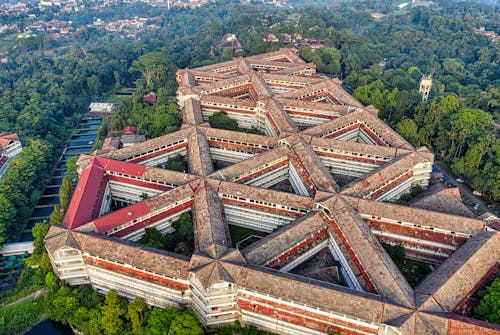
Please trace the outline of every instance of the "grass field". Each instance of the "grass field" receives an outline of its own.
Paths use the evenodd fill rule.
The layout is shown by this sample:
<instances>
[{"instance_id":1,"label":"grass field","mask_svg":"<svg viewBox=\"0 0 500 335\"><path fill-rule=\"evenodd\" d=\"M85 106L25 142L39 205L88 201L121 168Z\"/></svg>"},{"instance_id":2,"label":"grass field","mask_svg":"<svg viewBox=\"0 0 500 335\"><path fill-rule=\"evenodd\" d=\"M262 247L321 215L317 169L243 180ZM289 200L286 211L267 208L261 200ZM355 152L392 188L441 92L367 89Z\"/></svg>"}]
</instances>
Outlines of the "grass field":
<instances>
[{"instance_id":1,"label":"grass field","mask_svg":"<svg viewBox=\"0 0 500 335\"><path fill-rule=\"evenodd\" d=\"M241 227L233 225L229 225L230 233L232 241L234 246L239 242L248 237L252 235L255 235L263 237L263 236L267 235L266 233L259 231ZM241 246L243 247L247 246L245 245L246 246Z\"/></svg>"}]
</instances>

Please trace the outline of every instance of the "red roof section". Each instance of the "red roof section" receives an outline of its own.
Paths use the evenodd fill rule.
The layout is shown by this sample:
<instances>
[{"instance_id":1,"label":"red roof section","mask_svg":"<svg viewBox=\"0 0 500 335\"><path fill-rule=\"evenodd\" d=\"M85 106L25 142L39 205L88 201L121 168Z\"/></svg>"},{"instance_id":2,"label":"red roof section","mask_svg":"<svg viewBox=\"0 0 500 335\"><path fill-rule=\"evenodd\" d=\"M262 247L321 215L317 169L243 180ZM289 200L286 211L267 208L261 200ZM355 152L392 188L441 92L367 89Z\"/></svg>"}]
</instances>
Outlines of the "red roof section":
<instances>
[{"instance_id":1,"label":"red roof section","mask_svg":"<svg viewBox=\"0 0 500 335\"><path fill-rule=\"evenodd\" d=\"M137 134L137 128L138 127L129 125L122 128L122 135L133 135Z\"/></svg>"},{"instance_id":2,"label":"red roof section","mask_svg":"<svg viewBox=\"0 0 500 335\"><path fill-rule=\"evenodd\" d=\"M96 159L103 168L104 170L109 171L125 174L138 177L142 177L147 169L147 166L131 163L113 160L105 158L98 157Z\"/></svg>"},{"instance_id":3,"label":"red roof section","mask_svg":"<svg viewBox=\"0 0 500 335\"><path fill-rule=\"evenodd\" d=\"M143 100L148 103L152 105L154 105L156 102L156 94L152 92L150 92L150 93L143 96Z\"/></svg>"},{"instance_id":4,"label":"red roof section","mask_svg":"<svg viewBox=\"0 0 500 335\"><path fill-rule=\"evenodd\" d=\"M139 218L149 213L150 213L150 209L146 201L142 201L137 203L118 210L114 212L96 219L95 218L94 223L99 233L103 233L108 231L120 225L125 223Z\"/></svg>"},{"instance_id":5,"label":"red roof section","mask_svg":"<svg viewBox=\"0 0 500 335\"><path fill-rule=\"evenodd\" d=\"M19 141L19 139L16 133L1 132L0 135L0 139L7 139L12 140Z\"/></svg>"},{"instance_id":6,"label":"red roof section","mask_svg":"<svg viewBox=\"0 0 500 335\"><path fill-rule=\"evenodd\" d=\"M16 133L1 132L0 135L0 152L4 149L13 141L19 141L19 139Z\"/></svg>"},{"instance_id":7,"label":"red roof section","mask_svg":"<svg viewBox=\"0 0 500 335\"><path fill-rule=\"evenodd\" d=\"M69 229L74 229L90 221L99 214L100 206L99 196L103 183L107 183L104 177L104 171L103 167L100 163L98 158L94 158L82 173L75 190L65 217L62 223Z\"/></svg>"}]
</instances>

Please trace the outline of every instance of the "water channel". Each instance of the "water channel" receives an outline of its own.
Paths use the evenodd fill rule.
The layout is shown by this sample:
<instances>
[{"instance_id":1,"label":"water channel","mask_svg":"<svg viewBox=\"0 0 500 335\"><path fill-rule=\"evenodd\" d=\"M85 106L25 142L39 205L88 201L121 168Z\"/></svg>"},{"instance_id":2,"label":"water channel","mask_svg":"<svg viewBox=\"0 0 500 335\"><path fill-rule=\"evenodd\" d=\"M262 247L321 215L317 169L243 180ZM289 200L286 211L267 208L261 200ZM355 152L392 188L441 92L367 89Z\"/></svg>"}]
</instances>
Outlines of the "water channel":
<instances>
[{"instance_id":1,"label":"water channel","mask_svg":"<svg viewBox=\"0 0 500 335\"><path fill-rule=\"evenodd\" d=\"M74 335L74 334L70 327L65 325L60 324L47 319L36 325L30 330L23 335L27 335L65 335Z\"/></svg>"},{"instance_id":2,"label":"water channel","mask_svg":"<svg viewBox=\"0 0 500 335\"><path fill-rule=\"evenodd\" d=\"M34 210L26 228L21 238L21 241L32 241L33 239L31 232L32 227L38 222L49 220L49 217L53 210L55 205L59 204L59 190L64 176L66 172L67 166L66 161L81 154L89 153L92 149L102 122L102 118L97 116L87 116L79 123L78 127L69 141L57 165L53 175L47 187Z\"/></svg>"}]
</instances>

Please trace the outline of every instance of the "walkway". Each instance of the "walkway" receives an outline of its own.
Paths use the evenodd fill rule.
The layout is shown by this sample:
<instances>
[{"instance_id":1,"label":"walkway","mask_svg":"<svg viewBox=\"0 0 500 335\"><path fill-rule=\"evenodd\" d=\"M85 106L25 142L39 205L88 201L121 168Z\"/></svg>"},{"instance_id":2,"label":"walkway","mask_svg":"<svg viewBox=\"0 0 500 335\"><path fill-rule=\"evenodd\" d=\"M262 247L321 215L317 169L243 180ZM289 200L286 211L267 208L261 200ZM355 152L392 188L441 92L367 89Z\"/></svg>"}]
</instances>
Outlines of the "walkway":
<instances>
[{"instance_id":1,"label":"walkway","mask_svg":"<svg viewBox=\"0 0 500 335\"><path fill-rule=\"evenodd\" d=\"M45 288L42 288L30 294L15 301L5 305L1 304L0 303L0 307L8 307L14 305L15 305L24 301L31 300L33 300L39 297L44 296L47 292Z\"/></svg>"},{"instance_id":2,"label":"walkway","mask_svg":"<svg viewBox=\"0 0 500 335\"><path fill-rule=\"evenodd\" d=\"M449 178L449 183L459 188L462 196L463 202L478 216L488 211L494 212L495 208L489 208L487 202L482 199L482 197L474 195L470 187L466 184L462 182L458 182L455 177L453 172L446 166L441 162L435 160L434 164L447 174ZM480 204L478 208L474 210L473 206L475 203Z\"/></svg>"}]
</instances>

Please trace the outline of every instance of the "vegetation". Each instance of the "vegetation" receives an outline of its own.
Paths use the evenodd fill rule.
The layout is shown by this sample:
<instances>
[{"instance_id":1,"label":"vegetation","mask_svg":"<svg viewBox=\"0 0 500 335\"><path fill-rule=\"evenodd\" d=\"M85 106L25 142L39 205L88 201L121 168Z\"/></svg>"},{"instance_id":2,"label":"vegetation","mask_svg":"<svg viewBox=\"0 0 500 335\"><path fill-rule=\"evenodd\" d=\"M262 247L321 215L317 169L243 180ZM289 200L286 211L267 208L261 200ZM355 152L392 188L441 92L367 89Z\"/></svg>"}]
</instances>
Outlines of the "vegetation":
<instances>
[{"instance_id":1,"label":"vegetation","mask_svg":"<svg viewBox=\"0 0 500 335\"><path fill-rule=\"evenodd\" d=\"M259 231L234 225L229 225L230 235L231 235L231 239L233 242L235 244L252 235L260 236L264 236L266 234L263 232Z\"/></svg>"},{"instance_id":2,"label":"vegetation","mask_svg":"<svg viewBox=\"0 0 500 335\"><path fill-rule=\"evenodd\" d=\"M46 278L47 294L44 302L49 317L53 320L64 324L69 323L86 334L92 335L103 334L107 335L124 334L140 334L147 335L165 334L169 335L184 334L203 334L201 324L191 311L182 312L175 308L163 309L156 307L150 309L142 298L137 298L130 302L126 299L117 295L116 291L111 290L104 297L98 294L90 286L80 286L76 288L71 288L60 282L51 271Z\"/></svg>"},{"instance_id":3,"label":"vegetation","mask_svg":"<svg viewBox=\"0 0 500 335\"><path fill-rule=\"evenodd\" d=\"M483 290L478 293L481 299L478 304L474 308L474 316L479 319L493 323L500 324L500 278L498 277L493 280L493 282Z\"/></svg>"},{"instance_id":4,"label":"vegetation","mask_svg":"<svg viewBox=\"0 0 500 335\"><path fill-rule=\"evenodd\" d=\"M154 106L143 101L143 95L146 91L138 91L132 98L121 101L118 105L118 109L113 118L112 130L117 131L121 130L125 125L134 125L138 127L139 132L144 134L149 138L154 138L178 130L180 126L181 118L176 102L172 99L167 97L163 98L161 92L166 93L163 89L159 89L157 96L157 102Z\"/></svg>"},{"instance_id":5,"label":"vegetation","mask_svg":"<svg viewBox=\"0 0 500 335\"><path fill-rule=\"evenodd\" d=\"M35 291L44 287L44 278L46 273L51 270L51 264L47 253L43 245L43 239L48 231L49 225L45 222L35 224L32 230L32 233L35 239L34 242L34 251L32 255L25 259L25 267L20 276L17 284L14 290L0 293L0 302L2 305L10 303ZM31 265L39 265L35 268L32 268Z\"/></svg>"},{"instance_id":6,"label":"vegetation","mask_svg":"<svg viewBox=\"0 0 500 335\"><path fill-rule=\"evenodd\" d=\"M47 315L43 301L43 298L38 298L31 301L26 301L7 307L0 308L0 335L9 335L21 333L47 317Z\"/></svg>"},{"instance_id":7,"label":"vegetation","mask_svg":"<svg viewBox=\"0 0 500 335\"><path fill-rule=\"evenodd\" d=\"M425 263L410 259L406 258L405 253L404 247L401 245L390 245L382 242L384 248L412 287L416 287L431 271L431 269L429 265Z\"/></svg>"},{"instance_id":8,"label":"vegetation","mask_svg":"<svg viewBox=\"0 0 500 335\"><path fill-rule=\"evenodd\" d=\"M176 69L210 64L235 57L263 53L284 46L282 42L265 42L264 37L269 33L301 34L305 38L322 38L326 45L315 53L302 47L299 55L316 64L319 71L342 78L345 86L365 105L374 104L380 111L380 116L413 144L431 146L443 161L457 174L495 201L500 200L500 144L493 132L500 118L500 79L498 75L498 48L486 38L473 33L472 27L484 26L496 30L497 8L480 3L440 1L440 9L416 8L395 11L394 2L382 0L349 2L314 1L315 6L305 7L302 0L293 1L295 8L272 8L257 4L225 0L193 10L175 9L170 11L141 4L123 4L110 6L100 12L88 9L75 13L61 14L60 19L73 21L79 30L71 36L57 41L47 35L26 39L7 38L0 44L10 61L0 64L0 131L18 132L24 147L24 152L13 160L0 182L0 244L17 240L23 231L69 135L91 99L97 99L119 88L136 86L137 92L132 99L122 101L111 126L114 131L126 125L137 125L140 132L151 138L179 129L181 118L174 99ZM86 288L72 290L51 279L50 263L41 243L49 224L40 222L33 230L36 253L27 260L27 264L39 264L37 269L26 268L15 291L0 296L4 303L43 286L45 275L50 293L43 303L54 319L70 321L87 334L115 333L119 331L162 335L182 313L176 310L146 309L140 300L130 304L117 297L101 298ZM137 41L120 40L119 36L83 26L99 18L114 19L128 17L130 12L153 19L160 29L142 32ZM145 233L145 244L189 254L192 249L192 218L186 216L175 223L176 231L168 241L152 230ZM388 248L398 266L413 286L430 271L426 265L405 259L402 247ZM15 322L19 326L35 321L30 312L41 305L25 303L26 310L11 314L0 314L0 332ZM53 224L61 222L72 192L72 185L68 178L61 190L61 205L50 220ZM417 88L423 74L433 74L434 83L429 102L422 103ZM236 122L223 113L216 113L210 120L211 126L241 131ZM217 46L228 29L237 36L243 47L241 52ZM0 15L0 25L18 21L21 28L27 21L27 15L17 17ZM143 101L142 96L151 91L157 94L157 104L151 105ZM495 315L487 303L480 303L476 310L485 315ZM186 315L176 322L175 335L178 325L190 324L193 318ZM494 302L499 299L487 289L483 300ZM374 10L387 15L377 22L370 15ZM180 160L173 159L167 168L181 169ZM13 314L24 316L27 322L10 318ZM240 334L256 330L241 328ZM13 313L3 309L0 313Z\"/></svg>"},{"instance_id":9,"label":"vegetation","mask_svg":"<svg viewBox=\"0 0 500 335\"><path fill-rule=\"evenodd\" d=\"M165 236L154 227L145 229L145 233L138 242L140 243L154 248L166 250L186 255L191 255L194 249L194 233L193 220L191 212L185 212L180 215L179 219L172 222L172 226L175 230L174 232L166 235Z\"/></svg>"},{"instance_id":10,"label":"vegetation","mask_svg":"<svg viewBox=\"0 0 500 335\"><path fill-rule=\"evenodd\" d=\"M210 125L214 128L236 131L250 133L254 134L263 135L264 133L258 129L254 128L249 129L247 128L243 128L239 127L237 121L232 119L228 116L226 112L222 111L221 112L217 112L213 114L209 117L209 121Z\"/></svg>"},{"instance_id":11,"label":"vegetation","mask_svg":"<svg viewBox=\"0 0 500 335\"><path fill-rule=\"evenodd\" d=\"M167 162L162 166L164 169L176 171L181 172L187 172L187 164L185 158L181 155L180 154L173 157L169 158Z\"/></svg>"},{"instance_id":12,"label":"vegetation","mask_svg":"<svg viewBox=\"0 0 500 335\"><path fill-rule=\"evenodd\" d=\"M154 8L143 4L124 4L110 6L100 12L85 10L81 12L60 14L62 19L73 21L76 27L94 22L96 18L116 19L125 17L130 11L151 17L160 29L141 32L139 41L119 40L119 36L93 28L82 28L72 36L55 41L49 35L13 41L7 53L10 62L0 64L0 129L18 133L25 148L24 153L13 161L0 183L0 241L17 241L51 174L51 170L72 128L92 97L97 98L116 88L136 86L139 92L132 99L121 102L111 129L119 130L126 125L137 125L140 131L151 138L177 130L181 119L173 97L176 86L174 73L177 68L192 67L214 63L234 56L258 54L284 46L283 42L265 42L264 37L270 32L277 34L300 34L305 38L322 38L326 45L315 53L307 48L301 48L300 53L306 60L314 62L319 70L330 75L338 75L361 102L375 105L380 111L380 116L415 145L430 145L453 171L493 200L500 199L499 139L494 136L495 121L500 117L500 97L498 71L498 49L485 37L474 33L471 28L483 26L493 30L496 19L491 5L469 2L440 2L438 8L417 7L398 11L394 1L360 1L356 3L316 1L314 6L304 7L304 2L296 0L294 8L273 8L260 4L223 1L192 10ZM422 103L418 91L418 83L422 75L434 73L434 84L429 103ZM228 29L237 36L243 47L242 52L219 48L218 43ZM152 106L142 101L142 95L150 91L157 93L158 103ZM210 122L235 130L235 123L220 117ZM17 19L23 22L28 17L0 17L1 24ZM387 16L377 22L370 15L374 10Z\"/></svg>"},{"instance_id":13,"label":"vegetation","mask_svg":"<svg viewBox=\"0 0 500 335\"><path fill-rule=\"evenodd\" d=\"M59 156L68 137L92 97L96 97L97 92L102 92L113 87L115 83L113 74L128 68L125 51L116 44L92 49L72 48L65 56L37 57L31 52L26 52L26 46L19 44L15 51L21 51L17 56L11 55L11 62L0 65L0 131L17 132L24 147L23 153L14 158L0 181L0 200L5 210L0 213L0 241L12 242L18 240L26 225L34 206L38 201L51 175L56 161ZM125 71L123 77L129 76Z\"/></svg>"},{"instance_id":14,"label":"vegetation","mask_svg":"<svg viewBox=\"0 0 500 335\"><path fill-rule=\"evenodd\" d=\"M54 208L49 218L49 223L52 225L62 224L63 220L70 203L75 187L76 182L78 178L77 167L77 156L67 161L67 167L66 174L63 178L59 193L60 204L54 206Z\"/></svg>"},{"instance_id":15,"label":"vegetation","mask_svg":"<svg viewBox=\"0 0 500 335\"><path fill-rule=\"evenodd\" d=\"M400 196L400 198L395 201L395 203L404 205L408 205L409 201L411 200L424 191L424 190L421 186L417 184L411 188L410 192L407 193Z\"/></svg>"},{"instance_id":16,"label":"vegetation","mask_svg":"<svg viewBox=\"0 0 500 335\"><path fill-rule=\"evenodd\" d=\"M313 52L310 47L301 47L299 50L300 57L307 61L315 64L317 71L328 74L332 75L336 75L340 74L341 70L341 52L333 47L321 47L317 52Z\"/></svg>"},{"instance_id":17,"label":"vegetation","mask_svg":"<svg viewBox=\"0 0 500 335\"><path fill-rule=\"evenodd\" d=\"M234 322L234 326L230 328L228 327L219 328L217 331L217 335L269 335L274 334L266 331L260 330L253 326L242 326L238 320Z\"/></svg>"}]
</instances>

